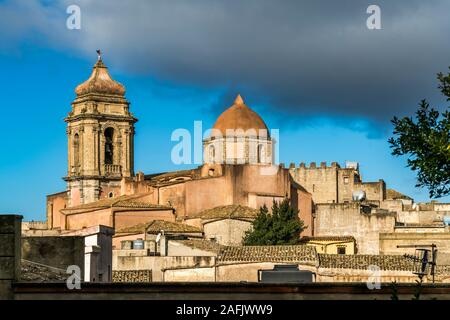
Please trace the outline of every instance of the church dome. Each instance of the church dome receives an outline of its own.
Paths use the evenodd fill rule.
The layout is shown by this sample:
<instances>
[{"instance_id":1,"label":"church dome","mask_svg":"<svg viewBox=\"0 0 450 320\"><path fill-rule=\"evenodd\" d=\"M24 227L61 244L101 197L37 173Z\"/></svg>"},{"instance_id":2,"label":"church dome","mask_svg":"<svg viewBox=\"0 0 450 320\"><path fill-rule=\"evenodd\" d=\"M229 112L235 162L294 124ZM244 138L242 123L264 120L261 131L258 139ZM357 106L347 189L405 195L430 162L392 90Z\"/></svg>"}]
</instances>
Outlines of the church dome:
<instances>
[{"instance_id":1,"label":"church dome","mask_svg":"<svg viewBox=\"0 0 450 320\"><path fill-rule=\"evenodd\" d=\"M240 129L246 132L247 130L254 129L259 137L259 130L266 130L267 136L269 136L269 132L267 127L265 123L261 117L247 106L240 95L238 95L235 100L232 106L230 107L221 114L216 121L213 127L213 129L219 130L223 136L226 136L226 130L229 129L235 130Z\"/></svg>"},{"instance_id":2,"label":"church dome","mask_svg":"<svg viewBox=\"0 0 450 320\"><path fill-rule=\"evenodd\" d=\"M97 94L119 95L122 96L125 94L125 87L118 82L112 79L109 73L107 68L104 64L99 53L98 60L94 66L92 73L89 78L84 82L76 87L75 92L79 96L92 93Z\"/></svg>"}]
</instances>

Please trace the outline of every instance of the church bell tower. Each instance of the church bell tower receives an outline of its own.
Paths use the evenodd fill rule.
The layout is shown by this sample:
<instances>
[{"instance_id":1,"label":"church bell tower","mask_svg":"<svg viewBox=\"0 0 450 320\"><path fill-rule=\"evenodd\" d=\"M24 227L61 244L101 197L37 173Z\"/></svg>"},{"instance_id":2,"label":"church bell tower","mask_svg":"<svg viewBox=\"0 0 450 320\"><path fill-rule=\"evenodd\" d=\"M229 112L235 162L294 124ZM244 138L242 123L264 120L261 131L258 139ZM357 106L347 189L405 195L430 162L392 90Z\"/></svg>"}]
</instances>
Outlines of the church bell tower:
<instances>
[{"instance_id":1,"label":"church bell tower","mask_svg":"<svg viewBox=\"0 0 450 320\"><path fill-rule=\"evenodd\" d=\"M68 198L68 205L73 206L89 203L103 198L116 196L120 189L120 180L124 177L132 177L134 173L134 123L138 121L129 111L129 103L125 97L125 87L112 79L102 59L100 51L97 51L98 59L88 80L76 87L76 97L72 104L72 110L65 119L67 125L68 147L68 175L63 179L67 182Z\"/></svg>"}]
</instances>

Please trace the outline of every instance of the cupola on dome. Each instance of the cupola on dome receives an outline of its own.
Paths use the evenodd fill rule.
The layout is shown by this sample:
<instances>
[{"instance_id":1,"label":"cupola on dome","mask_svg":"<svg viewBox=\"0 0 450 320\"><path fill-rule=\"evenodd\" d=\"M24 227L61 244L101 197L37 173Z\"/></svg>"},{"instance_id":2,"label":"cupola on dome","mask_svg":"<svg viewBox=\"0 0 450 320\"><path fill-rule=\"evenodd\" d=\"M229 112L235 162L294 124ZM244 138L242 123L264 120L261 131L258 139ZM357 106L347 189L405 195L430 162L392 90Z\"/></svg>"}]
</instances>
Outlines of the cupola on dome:
<instances>
[{"instance_id":1,"label":"cupola on dome","mask_svg":"<svg viewBox=\"0 0 450 320\"><path fill-rule=\"evenodd\" d=\"M269 135L267 126L261 117L247 106L241 96L242 95L238 95L235 100L232 106L231 106L220 115L214 124L213 129L219 130L223 136L227 136L227 129L232 130L243 130L245 133L252 129L255 130L256 134L259 135L259 130L266 130L267 137Z\"/></svg>"},{"instance_id":2,"label":"cupola on dome","mask_svg":"<svg viewBox=\"0 0 450 320\"><path fill-rule=\"evenodd\" d=\"M76 87L75 91L78 96L89 94L100 94L115 95L124 96L125 92L125 87L118 82L112 79L109 73L107 68L103 62L99 50L98 53L98 60L94 66L91 74L89 78L84 82Z\"/></svg>"}]
</instances>

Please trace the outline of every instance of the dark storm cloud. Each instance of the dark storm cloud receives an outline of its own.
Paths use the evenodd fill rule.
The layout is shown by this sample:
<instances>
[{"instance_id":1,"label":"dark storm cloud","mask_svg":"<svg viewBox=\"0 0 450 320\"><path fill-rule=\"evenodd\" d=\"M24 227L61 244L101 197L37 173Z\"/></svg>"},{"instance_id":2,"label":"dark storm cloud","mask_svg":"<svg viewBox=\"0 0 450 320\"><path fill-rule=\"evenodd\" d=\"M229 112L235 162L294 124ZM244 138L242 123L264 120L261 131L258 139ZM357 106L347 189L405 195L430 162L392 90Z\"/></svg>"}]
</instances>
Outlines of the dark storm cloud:
<instances>
[{"instance_id":1,"label":"dark storm cloud","mask_svg":"<svg viewBox=\"0 0 450 320\"><path fill-rule=\"evenodd\" d=\"M449 20L450 1L423 1L419 0L397 1L288 1L240 0L214 1L210 0L188 1L86 1L62 1L58 6L58 10L72 3L79 4L82 11L82 30L77 32L54 28L55 20L66 18L53 12L46 15L51 22L42 25L42 13L38 14L41 25L37 26L41 33L47 34L55 47L64 46L91 56L99 46L105 53L105 59L128 72L154 76L166 80L212 88L229 88L223 99L229 99L229 92L235 89L251 99L254 104L270 105L271 111L296 116L363 117L374 123L386 123L392 116L412 113L420 99L427 97L436 102L439 97L435 74L446 69L450 62ZM381 6L382 30L368 30L366 26L367 8L371 3ZM215 107L222 109L232 101L220 101ZM43 13L48 12L48 7L41 5Z\"/></svg>"}]
</instances>

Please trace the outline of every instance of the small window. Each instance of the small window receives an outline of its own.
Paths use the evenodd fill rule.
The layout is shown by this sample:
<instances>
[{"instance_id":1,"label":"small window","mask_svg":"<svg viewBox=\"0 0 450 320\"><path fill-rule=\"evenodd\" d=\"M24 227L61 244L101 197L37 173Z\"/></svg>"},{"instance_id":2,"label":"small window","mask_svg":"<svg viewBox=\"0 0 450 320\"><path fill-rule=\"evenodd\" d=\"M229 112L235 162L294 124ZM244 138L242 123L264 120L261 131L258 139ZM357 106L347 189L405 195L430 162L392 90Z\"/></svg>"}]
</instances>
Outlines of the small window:
<instances>
[{"instance_id":1,"label":"small window","mask_svg":"<svg viewBox=\"0 0 450 320\"><path fill-rule=\"evenodd\" d=\"M114 197L114 193L113 192L109 192L108 196L109 198L113 198Z\"/></svg>"},{"instance_id":2,"label":"small window","mask_svg":"<svg viewBox=\"0 0 450 320\"><path fill-rule=\"evenodd\" d=\"M265 147L261 144L259 144L257 148L257 163L262 163L263 157L264 148L262 147Z\"/></svg>"},{"instance_id":3,"label":"small window","mask_svg":"<svg viewBox=\"0 0 450 320\"><path fill-rule=\"evenodd\" d=\"M343 178L344 184L348 184L349 182L349 178L350 177L346 176Z\"/></svg>"},{"instance_id":4,"label":"small window","mask_svg":"<svg viewBox=\"0 0 450 320\"><path fill-rule=\"evenodd\" d=\"M346 253L346 247L344 246L338 246L337 249L337 254L345 255Z\"/></svg>"},{"instance_id":5,"label":"small window","mask_svg":"<svg viewBox=\"0 0 450 320\"><path fill-rule=\"evenodd\" d=\"M212 145L210 145L209 150L209 161L211 162L215 162L215 147Z\"/></svg>"}]
</instances>

